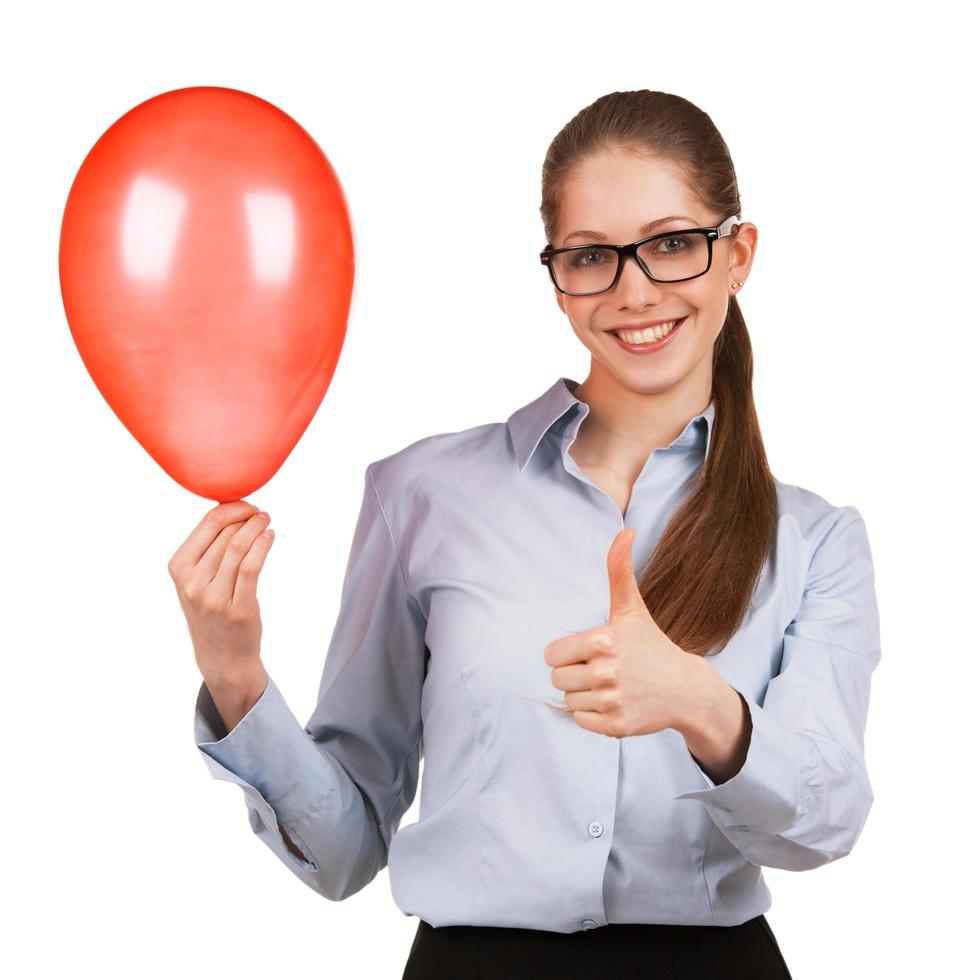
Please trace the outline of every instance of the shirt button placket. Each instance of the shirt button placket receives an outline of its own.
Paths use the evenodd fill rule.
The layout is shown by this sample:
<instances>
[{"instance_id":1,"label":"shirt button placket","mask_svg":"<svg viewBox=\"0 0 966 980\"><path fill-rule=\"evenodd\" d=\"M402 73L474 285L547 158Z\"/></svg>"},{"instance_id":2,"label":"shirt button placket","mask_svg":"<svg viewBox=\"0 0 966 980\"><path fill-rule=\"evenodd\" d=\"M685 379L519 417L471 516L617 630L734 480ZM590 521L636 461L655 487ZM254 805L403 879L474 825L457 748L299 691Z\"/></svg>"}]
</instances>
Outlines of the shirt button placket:
<instances>
[{"instance_id":1,"label":"shirt button placket","mask_svg":"<svg viewBox=\"0 0 966 980\"><path fill-rule=\"evenodd\" d=\"M587 829L589 836L593 838L600 838L604 832L604 828L602 822L595 820L588 824ZM581 925L582 930L585 931L598 927L598 922L592 918L588 917L582 920Z\"/></svg>"}]
</instances>

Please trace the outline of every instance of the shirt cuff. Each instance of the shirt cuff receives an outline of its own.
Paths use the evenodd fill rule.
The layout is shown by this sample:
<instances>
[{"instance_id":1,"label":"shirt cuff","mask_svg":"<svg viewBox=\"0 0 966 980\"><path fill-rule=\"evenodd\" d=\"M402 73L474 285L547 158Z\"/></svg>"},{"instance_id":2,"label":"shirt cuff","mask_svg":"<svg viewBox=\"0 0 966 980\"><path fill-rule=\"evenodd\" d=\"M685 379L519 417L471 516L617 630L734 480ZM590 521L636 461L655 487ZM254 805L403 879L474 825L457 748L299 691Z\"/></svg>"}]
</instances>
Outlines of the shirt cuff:
<instances>
[{"instance_id":1,"label":"shirt cuff","mask_svg":"<svg viewBox=\"0 0 966 980\"><path fill-rule=\"evenodd\" d=\"M197 748L202 752L214 777L237 783L255 790L255 800L261 798L273 811L273 823L293 823L322 806L339 788L336 776L309 734L295 717L271 676L261 697L231 731L223 735L225 729L206 684L202 682L196 701L194 731Z\"/></svg>"},{"instance_id":2,"label":"shirt cuff","mask_svg":"<svg viewBox=\"0 0 966 980\"><path fill-rule=\"evenodd\" d=\"M697 799L705 803L718 826L731 838L740 837L742 842L772 836L792 826L797 821L801 788L813 764L811 744L803 734L790 730L764 710L757 702L742 695L749 708L752 722L752 730L746 759L739 773L717 786L690 755L695 768L709 788L681 793L673 799Z\"/></svg>"}]
</instances>

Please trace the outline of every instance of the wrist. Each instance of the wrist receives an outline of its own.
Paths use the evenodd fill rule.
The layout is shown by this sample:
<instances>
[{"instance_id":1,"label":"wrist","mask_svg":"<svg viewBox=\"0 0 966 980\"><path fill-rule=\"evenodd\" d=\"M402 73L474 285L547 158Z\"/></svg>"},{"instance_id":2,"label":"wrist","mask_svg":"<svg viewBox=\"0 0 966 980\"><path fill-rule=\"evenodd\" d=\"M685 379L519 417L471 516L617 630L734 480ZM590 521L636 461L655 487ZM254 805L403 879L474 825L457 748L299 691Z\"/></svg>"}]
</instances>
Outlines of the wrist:
<instances>
[{"instance_id":1,"label":"wrist","mask_svg":"<svg viewBox=\"0 0 966 980\"><path fill-rule=\"evenodd\" d=\"M267 686L268 676L262 666L260 670L253 670L251 675L232 675L229 679L215 680L205 676L205 684L223 725L219 738L223 738L233 730L262 697Z\"/></svg>"},{"instance_id":2,"label":"wrist","mask_svg":"<svg viewBox=\"0 0 966 980\"><path fill-rule=\"evenodd\" d=\"M719 675L712 665L699 658L694 658L701 661L693 675L696 687L695 708L683 721L679 729L692 756L716 785L725 782L741 770L745 762L750 744L752 721L749 709L742 695Z\"/></svg>"},{"instance_id":3,"label":"wrist","mask_svg":"<svg viewBox=\"0 0 966 980\"><path fill-rule=\"evenodd\" d=\"M214 697L217 693L223 700L236 702L249 701L257 701L266 688L269 675L259 660L257 663L244 669L221 673L206 671L203 676L207 687Z\"/></svg>"},{"instance_id":4,"label":"wrist","mask_svg":"<svg viewBox=\"0 0 966 980\"><path fill-rule=\"evenodd\" d=\"M675 728L681 733L689 744L699 745L709 739L715 729L715 719L720 716L722 706L734 692L730 686L702 656L687 653L687 687L688 695L682 706Z\"/></svg>"}]
</instances>

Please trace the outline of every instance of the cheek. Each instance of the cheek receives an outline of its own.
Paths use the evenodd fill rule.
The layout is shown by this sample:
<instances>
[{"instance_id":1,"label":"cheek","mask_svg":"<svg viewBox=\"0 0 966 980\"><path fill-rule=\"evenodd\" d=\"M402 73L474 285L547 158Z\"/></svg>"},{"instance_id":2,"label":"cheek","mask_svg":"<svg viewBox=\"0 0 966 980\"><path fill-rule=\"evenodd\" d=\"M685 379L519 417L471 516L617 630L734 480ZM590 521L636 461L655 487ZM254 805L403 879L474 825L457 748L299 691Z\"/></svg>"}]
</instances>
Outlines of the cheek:
<instances>
[{"instance_id":1,"label":"cheek","mask_svg":"<svg viewBox=\"0 0 966 980\"><path fill-rule=\"evenodd\" d=\"M561 308L567 317L573 330L578 336L585 335L592 332L592 325L597 308L597 306L588 302L582 302L572 297L564 297L561 303Z\"/></svg>"},{"instance_id":2,"label":"cheek","mask_svg":"<svg viewBox=\"0 0 966 980\"><path fill-rule=\"evenodd\" d=\"M693 343L703 351L712 349L723 327L723 317L710 311L703 310L697 320L693 339Z\"/></svg>"},{"instance_id":3,"label":"cheek","mask_svg":"<svg viewBox=\"0 0 966 980\"><path fill-rule=\"evenodd\" d=\"M706 295L697 304L697 313L695 319L701 337L712 343L723 328L727 315L729 306L729 297L726 286L708 291Z\"/></svg>"}]
</instances>

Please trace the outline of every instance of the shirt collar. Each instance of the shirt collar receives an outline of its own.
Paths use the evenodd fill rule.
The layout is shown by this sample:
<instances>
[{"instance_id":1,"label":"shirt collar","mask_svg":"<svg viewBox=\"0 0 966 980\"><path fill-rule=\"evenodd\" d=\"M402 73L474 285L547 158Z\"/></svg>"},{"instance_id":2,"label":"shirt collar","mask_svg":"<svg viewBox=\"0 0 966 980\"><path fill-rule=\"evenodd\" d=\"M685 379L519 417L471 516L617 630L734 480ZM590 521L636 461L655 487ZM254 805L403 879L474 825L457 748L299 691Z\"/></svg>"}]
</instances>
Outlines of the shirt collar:
<instances>
[{"instance_id":1,"label":"shirt collar","mask_svg":"<svg viewBox=\"0 0 966 980\"><path fill-rule=\"evenodd\" d=\"M544 435L565 415L579 415L578 425L589 412L589 405L572 393L578 384L575 380L560 376L543 394L515 411L509 416L507 423L515 454L521 470L526 466ZM690 419L682 432L668 446L688 449L701 448L706 460L709 451L715 408L713 398L703 411ZM707 425L699 425L702 418Z\"/></svg>"}]
</instances>

